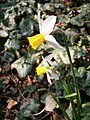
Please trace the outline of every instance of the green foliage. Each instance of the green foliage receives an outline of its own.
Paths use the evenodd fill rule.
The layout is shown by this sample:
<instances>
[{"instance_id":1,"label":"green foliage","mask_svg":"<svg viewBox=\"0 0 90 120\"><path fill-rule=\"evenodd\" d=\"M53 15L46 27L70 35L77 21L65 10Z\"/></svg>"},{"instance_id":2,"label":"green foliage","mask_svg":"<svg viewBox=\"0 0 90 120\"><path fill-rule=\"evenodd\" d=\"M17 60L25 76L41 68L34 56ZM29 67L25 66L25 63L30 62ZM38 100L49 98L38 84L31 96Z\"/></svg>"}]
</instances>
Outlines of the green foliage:
<instances>
[{"instance_id":1,"label":"green foliage","mask_svg":"<svg viewBox=\"0 0 90 120\"><path fill-rule=\"evenodd\" d=\"M20 30L23 36L27 35L30 36L34 31L33 32L33 27L35 23L33 20L33 18L32 20L29 16L28 18L23 19L25 18L23 18L19 25Z\"/></svg>"},{"instance_id":2,"label":"green foliage","mask_svg":"<svg viewBox=\"0 0 90 120\"><path fill-rule=\"evenodd\" d=\"M30 93L33 93L36 89L37 91L37 86L28 85L30 86L27 87L27 91Z\"/></svg>"},{"instance_id":3,"label":"green foliage","mask_svg":"<svg viewBox=\"0 0 90 120\"><path fill-rule=\"evenodd\" d=\"M25 102L22 104L20 108L21 108L21 113L22 113L24 117L29 117L31 113L37 113L39 108L39 102L36 100L32 98L31 97L30 101Z\"/></svg>"},{"instance_id":4,"label":"green foliage","mask_svg":"<svg viewBox=\"0 0 90 120\"><path fill-rule=\"evenodd\" d=\"M88 120L86 119L90 120L90 103L86 103L84 107L81 112L81 115L82 119L80 120Z\"/></svg>"},{"instance_id":5,"label":"green foliage","mask_svg":"<svg viewBox=\"0 0 90 120\"><path fill-rule=\"evenodd\" d=\"M0 37L7 37L8 35L9 34L5 31L4 30L0 30Z\"/></svg>"},{"instance_id":6,"label":"green foliage","mask_svg":"<svg viewBox=\"0 0 90 120\"><path fill-rule=\"evenodd\" d=\"M51 95L55 101L56 101L66 117L69 119L68 116L69 116L66 112L67 108L63 108L60 102L64 103L63 99L72 103L72 107L71 112L77 115L78 103L74 103L74 100L77 99L77 91L75 91L75 87L73 79L73 74L70 68L70 62L67 51L62 52L57 49L53 49L50 45L43 44L35 51L28 45L27 37L38 33L38 29L37 10L41 9L42 13L41 14L42 19L45 19L48 15L55 14L57 15L57 20L55 28L51 34L55 37L59 44L65 47L65 38L69 49L72 63L72 67L76 78L76 83L80 91L85 91L87 96L90 96L90 65L89 67L90 59L89 53L90 51L90 14L90 0L75 0L73 5L69 7L69 5L65 5L65 3L61 2L53 4L55 1L46 0L42 1L43 0L36 1L38 0L2 0L0 3L0 65L0 76L3 72L2 71L3 64L6 62L10 63L11 67L8 72L11 74L13 69L16 69L17 75L23 82L22 78L25 78L23 85L21 85L21 91L26 90L24 91L29 93L29 97L25 97L25 102L21 97L20 106L20 110L18 113L18 120L26 120L27 117L33 120L35 120L34 114L38 112L41 108L43 103L45 105L46 94L49 92L55 93ZM39 76L36 73L36 67L40 64L42 64L42 54L45 58L45 59L49 58L48 63L55 73L59 76L59 80L55 81L56 80L51 76L52 85L48 85L46 78L46 74ZM90 104L80 110L81 120L86 120L90 118ZM2 79L0 77L0 90L2 91L5 87ZM39 94L38 101L35 97ZM19 80L15 85L20 84ZM31 76L30 80L27 76ZM34 93L38 91L37 95ZM70 115L73 116L73 114ZM25 84L30 84L28 85Z\"/></svg>"},{"instance_id":7,"label":"green foliage","mask_svg":"<svg viewBox=\"0 0 90 120\"><path fill-rule=\"evenodd\" d=\"M11 68L14 69L16 69L18 73L18 74L20 77L24 77L30 73L34 64L35 64L36 59L34 56L34 59L32 55L32 57L27 57L29 56L25 57L24 56L20 58L13 63L11 64Z\"/></svg>"},{"instance_id":8,"label":"green foliage","mask_svg":"<svg viewBox=\"0 0 90 120\"><path fill-rule=\"evenodd\" d=\"M79 86L80 84L80 89L84 90L85 92L86 90L86 93L89 97L90 95L90 71L87 71L85 67L80 67L78 70L78 78L79 76L78 81Z\"/></svg>"},{"instance_id":9,"label":"green foliage","mask_svg":"<svg viewBox=\"0 0 90 120\"><path fill-rule=\"evenodd\" d=\"M0 79L0 90L4 88L5 86L3 83L3 79Z\"/></svg>"}]
</instances>

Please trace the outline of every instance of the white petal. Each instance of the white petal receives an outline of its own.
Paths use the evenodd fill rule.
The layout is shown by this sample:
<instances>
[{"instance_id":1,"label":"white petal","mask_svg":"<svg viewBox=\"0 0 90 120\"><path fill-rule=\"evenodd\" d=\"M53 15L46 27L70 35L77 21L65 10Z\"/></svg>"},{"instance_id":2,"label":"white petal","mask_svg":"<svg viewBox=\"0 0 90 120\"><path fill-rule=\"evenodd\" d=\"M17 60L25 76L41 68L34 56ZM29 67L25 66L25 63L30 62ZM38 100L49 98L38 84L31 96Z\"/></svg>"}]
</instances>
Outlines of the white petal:
<instances>
[{"instance_id":1,"label":"white petal","mask_svg":"<svg viewBox=\"0 0 90 120\"><path fill-rule=\"evenodd\" d=\"M54 56L53 55L53 54L51 54L45 57L45 58L49 63Z\"/></svg>"},{"instance_id":2,"label":"white petal","mask_svg":"<svg viewBox=\"0 0 90 120\"><path fill-rule=\"evenodd\" d=\"M52 84L50 77L50 76L47 72L47 79L50 84Z\"/></svg>"},{"instance_id":3,"label":"white petal","mask_svg":"<svg viewBox=\"0 0 90 120\"><path fill-rule=\"evenodd\" d=\"M39 21L39 32L42 33L42 24L43 20L41 18Z\"/></svg>"},{"instance_id":4,"label":"white petal","mask_svg":"<svg viewBox=\"0 0 90 120\"><path fill-rule=\"evenodd\" d=\"M40 20L41 12L41 10L38 10L38 20Z\"/></svg>"},{"instance_id":5,"label":"white petal","mask_svg":"<svg viewBox=\"0 0 90 120\"><path fill-rule=\"evenodd\" d=\"M54 27L56 20L56 16L52 16L54 15L50 16L43 21L42 24L41 33L45 35L49 35L52 31Z\"/></svg>"},{"instance_id":6,"label":"white petal","mask_svg":"<svg viewBox=\"0 0 90 120\"><path fill-rule=\"evenodd\" d=\"M51 75L55 80L59 80L59 77L56 73L52 72Z\"/></svg>"},{"instance_id":7,"label":"white petal","mask_svg":"<svg viewBox=\"0 0 90 120\"><path fill-rule=\"evenodd\" d=\"M44 57L42 56L44 66L49 66L49 65Z\"/></svg>"},{"instance_id":8,"label":"white petal","mask_svg":"<svg viewBox=\"0 0 90 120\"><path fill-rule=\"evenodd\" d=\"M47 35L44 37L47 42L48 43L53 46L53 47L61 50L62 51L66 51L66 49L60 45L58 43L55 38L51 35Z\"/></svg>"},{"instance_id":9,"label":"white petal","mask_svg":"<svg viewBox=\"0 0 90 120\"><path fill-rule=\"evenodd\" d=\"M39 26L39 30L40 34L42 30L42 24L43 20L41 18L41 10L38 10L38 18Z\"/></svg>"}]
</instances>

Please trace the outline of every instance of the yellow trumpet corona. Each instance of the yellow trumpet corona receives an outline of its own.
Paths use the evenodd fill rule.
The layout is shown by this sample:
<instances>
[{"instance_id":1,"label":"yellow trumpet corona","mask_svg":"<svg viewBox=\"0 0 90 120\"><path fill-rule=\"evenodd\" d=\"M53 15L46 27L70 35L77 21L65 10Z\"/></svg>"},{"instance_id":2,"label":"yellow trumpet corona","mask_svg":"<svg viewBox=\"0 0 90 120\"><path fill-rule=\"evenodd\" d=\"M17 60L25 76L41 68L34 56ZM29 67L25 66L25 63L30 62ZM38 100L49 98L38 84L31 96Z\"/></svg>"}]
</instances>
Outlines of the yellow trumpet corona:
<instances>
[{"instance_id":1,"label":"yellow trumpet corona","mask_svg":"<svg viewBox=\"0 0 90 120\"><path fill-rule=\"evenodd\" d=\"M47 71L51 68L48 66L38 66L36 69L36 71L38 75L43 75L41 74L47 73Z\"/></svg>"},{"instance_id":2,"label":"yellow trumpet corona","mask_svg":"<svg viewBox=\"0 0 90 120\"><path fill-rule=\"evenodd\" d=\"M27 37L29 41L30 44L34 50L38 48L38 46L39 46L45 41L44 36L44 34L43 36L40 32L40 34L35 35L31 37Z\"/></svg>"},{"instance_id":3,"label":"yellow trumpet corona","mask_svg":"<svg viewBox=\"0 0 90 120\"><path fill-rule=\"evenodd\" d=\"M47 72L46 68L44 67L46 66L38 66L36 69L37 74L40 75L41 75Z\"/></svg>"}]
</instances>

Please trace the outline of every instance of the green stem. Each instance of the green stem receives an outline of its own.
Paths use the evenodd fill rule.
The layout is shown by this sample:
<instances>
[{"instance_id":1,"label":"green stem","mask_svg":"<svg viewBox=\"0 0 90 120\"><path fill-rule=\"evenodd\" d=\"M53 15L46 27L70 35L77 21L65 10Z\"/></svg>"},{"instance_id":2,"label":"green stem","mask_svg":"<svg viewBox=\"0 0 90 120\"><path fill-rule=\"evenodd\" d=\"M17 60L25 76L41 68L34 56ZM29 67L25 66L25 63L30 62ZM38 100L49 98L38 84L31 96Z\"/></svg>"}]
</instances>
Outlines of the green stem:
<instances>
[{"instance_id":1,"label":"green stem","mask_svg":"<svg viewBox=\"0 0 90 120\"><path fill-rule=\"evenodd\" d=\"M59 106L60 110L62 111L66 118L66 120L70 120L70 119L67 113L66 112L66 111L63 107L59 101L55 96L53 93L49 93L51 94L53 98Z\"/></svg>"},{"instance_id":2,"label":"green stem","mask_svg":"<svg viewBox=\"0 0 90 120\"><path fill-rule=\"evenodd\" d=\"M80 115L81 103L81 99L80 94L77 83L74 71L72 62L70 52L67 44L66 37L66 35L64 39L67 52L69 58L71 70L72 71L74 83L75 87L75 91L77 94L77 100L78 114L78 120L80 120ZM77 116L76 117L77 119Z\"/></svg>"},{"instance_id":3,"label":"green stem","mask_svg":"<svg viewBox=\"0 0 90 120\"><path fill-rule=\"evenodd\" d=\"M67 95L68 93L68 95L72 93L70 82L68 82L68 89L66 86L66 82L62 82L65 84L63 86L66 93ZM69 99L71 103L74 116L75 120L79 119L77 117L77 116L74 103L73 100L73 98L69 98Z\"/></svg>"}]
</instances>

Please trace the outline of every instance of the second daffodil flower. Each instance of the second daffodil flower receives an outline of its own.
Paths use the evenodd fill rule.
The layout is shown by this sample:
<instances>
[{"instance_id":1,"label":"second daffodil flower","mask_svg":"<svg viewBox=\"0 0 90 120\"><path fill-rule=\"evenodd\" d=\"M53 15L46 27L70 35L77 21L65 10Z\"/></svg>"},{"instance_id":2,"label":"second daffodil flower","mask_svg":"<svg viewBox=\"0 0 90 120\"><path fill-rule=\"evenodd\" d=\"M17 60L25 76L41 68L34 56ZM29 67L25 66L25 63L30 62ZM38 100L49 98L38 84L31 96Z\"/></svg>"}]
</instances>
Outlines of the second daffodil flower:
<instances>
[{"instance_id":1,"label":"second daffodil flower","mask_svg":"<svg viewBox=\"0 0 90 120\"><path fill-rule=\"evenodd\" d=\"M42 57L43 59L42 63L36 68L36 71L38 75L42 75L42 74L46 73L48 82L50 83L48 84L52 84L51 79L51 77L56 80L60 79L59 78L59 77L54 71L53 73L53 68L49 66L48 62L47 61L44 57Z\"/></svg>"},{"instance_id":2,"label":"second daffodil flower","mask_svg":"<svg viewBox=\"0 0 90 120\"><path fill-rule=\"evenodd\" d=\"M38 48L43 42L47 42L48 43L54 47L58 49L61 49L62 51L66 49L64 48L58 44L58 43L55 38L51 35L50 34L53 30L56 20L56 16L52 15L50 16L43 21L42 19L41 21L39 17L39 29L40 33L31 37L27 37L29 41L29 43L32 47L34 50Z\"/></svg>"}]
</instances>

